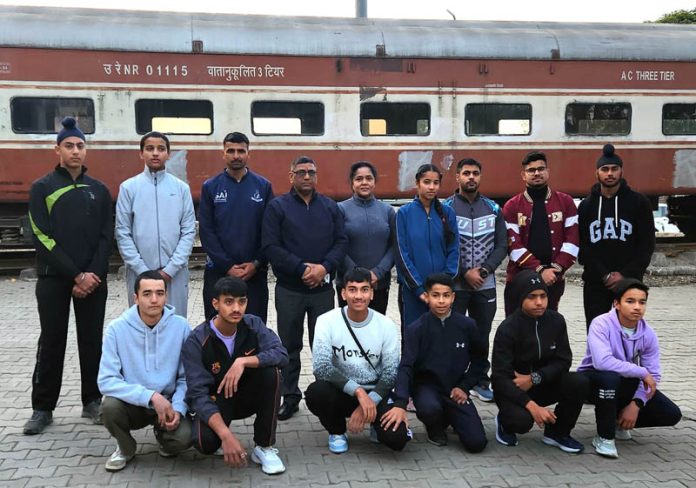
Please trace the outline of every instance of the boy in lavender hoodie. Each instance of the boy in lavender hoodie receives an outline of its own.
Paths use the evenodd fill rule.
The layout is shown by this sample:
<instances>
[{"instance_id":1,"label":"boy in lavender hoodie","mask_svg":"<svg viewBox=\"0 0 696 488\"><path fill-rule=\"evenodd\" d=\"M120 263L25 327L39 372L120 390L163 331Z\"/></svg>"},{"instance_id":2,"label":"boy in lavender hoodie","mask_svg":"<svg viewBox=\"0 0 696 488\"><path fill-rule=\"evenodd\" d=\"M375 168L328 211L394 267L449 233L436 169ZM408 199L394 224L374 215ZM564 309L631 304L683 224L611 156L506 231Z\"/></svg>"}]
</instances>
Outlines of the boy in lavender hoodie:
<instances>
[{"instance_id":1,"label":"boy in lavender hoodie","mask_svg":"<svg viewBox=\"0 0 696 488\"><path fill-rule=\"evenodd\" d=\"M665 426L674 426L681 418L681 410L656 387L661 378L660 353L656 334L643 318L648 296L648 287L638 279L623 279L617 286L614 309L593 319L589 329L586 354L577 370L588 376L591 382L590 402L594 404L598 436L593 439L592 443L597 453L603 456L618 458L614 439L627 440L631 438L630 429L635 428Z\"/></svg>"}]
</instances>

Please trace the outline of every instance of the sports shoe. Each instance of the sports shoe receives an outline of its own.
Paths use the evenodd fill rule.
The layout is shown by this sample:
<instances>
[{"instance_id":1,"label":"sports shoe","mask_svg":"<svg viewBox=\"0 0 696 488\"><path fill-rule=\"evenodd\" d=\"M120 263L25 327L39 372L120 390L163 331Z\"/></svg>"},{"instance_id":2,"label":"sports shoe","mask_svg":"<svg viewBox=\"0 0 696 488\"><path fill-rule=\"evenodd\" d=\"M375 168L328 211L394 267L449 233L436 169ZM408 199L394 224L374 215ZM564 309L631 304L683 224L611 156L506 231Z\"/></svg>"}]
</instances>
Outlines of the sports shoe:
<instances>
[{"instance_id":1,"label":"sports shoe","mask_svg":"<svg viewBox=\"0 0 696 488\"><path fill-rule=\"evenodd\" d=\"M630 429L628 430L623 429L619 427L617 427L615 433L615 439L618 440L624 441L628 441L632 439L632 434Z\"/></svg>"},{"instance_id":2,"label":"sports shoe","mask_svg":"<svg viewBox=\"0 0 696 488\"><path fill-rule=\"evenodd\" d=\"M32 415L30 419L26 422L23 429L23 433L26 435L34 435L42 433L48 425L52 424L52 411L34 410Z\"/></svg>"},{"instance_id":3,"label":"sports shoe","mask_svg":"<svg viewBox=\"0 0 696 488\"><path fill-rule=\"evenodd\" d=\"M613 439L605 439L599 436L595 436L592 441L592 445L595 447L595 451L600 455L605 457L614 458L618 458L618 453Z\"/></svg>"},{"instance_id":4,"label":"sports shoe","mask_svg":"<svg viewBox=\"0 0 696 488\"><path fill-rule=\"evenodd\" d=\"M494 399L493 392L489 387L477 385L469 392L470 396L476 397L477 398L484 402L492 402Z\"/></svg>"},{"instance_id":5,"label":"sports shoe","mask_svg":"<svg viewBox=\"0 0 696 488\"><path fill-rule=\"evenodd\" d=\"M375 429L374 425L371 425L370 428L369 438L370 442L377 444L381 443L380 442L378 438L376 429Z\"/></svg>"},{"instance_id":6,"label":"sports shoe","mask_svg":"<svg viewBox=\"0 0 696 488\"><path fill-rule=\"evenodd\" d=\"M346 452L348 449L348 442L347 437L344 433L340 435L329 435L328 444L329 449L331 453L340 454Z\"/></svg>"},{"instance_id":7,"label":"sports shoe","mask_svg":"<svg viewBox=\"0 0 696 488\"><path fill-rule=\"evenodd\" d=\"M255 446L251 454L252 461L260 465L263 472L270 475L275 474L283 473L286 469L282 461L278 455L278 449L271 446L265 447Z\"/></svg>"},{"instance_id":8,"label":"sports shoe","mask_svg":"<svg viewBox=\"0 0 696 488\"><path fill-rule=\"evenodd\" d=\"M499 420L497 415L495 419L496 431L496 439L500 444L511 447L516 446L518 442L516 434L512 433L506 433L503 428Z\"/></svg>"},{"instance_id":9,"label":"sports shoe","mask_svg":"<svg viewBox=\"0 0 696 488\"><path fill-rule=\"evenodd\" d=\"M119 471L125 468L128 462L134 458L134 454L128 457L125 456L121 451L118 446L116 449L105 463L105 469L110 472L114 472Z\"/></svg>"},{"instance_id":10,"label":"sports shoe","mask_svg":"<svg viewBox=\"0 0 696 488\"><path fill-rule=\"evenodd\" d=\"M83 407L81 417L91 419L94 424L99 425L103 425L101 414L101 398L93 401Z\"/></svg>"},{"instance_id":11,"label":"sports shoe","mask_svg":"<svg viewBox=\"0 0 696 488\"><path fill-rule=\"evenodd\" d=\"M158 449L158 453L161 457L166 458L170 458L175 457L179 454L177 453L172 453L167 451L161 446L160 445Z\"/></svg>"},{"instance_id":12,"label":"sports shoe","mask_svg":"<svg viewBox=\"0 0 696 488\"><path fill-rule=\"evenodd\" d=\"M542 439L543 444L557 447L563 451L569 453L579 453L584 450L584 446L579 442L573 438L569 435L565 436L561 436L555 435L549 433L545 433Z\"/></svg>"},{"instance_id":13,"label":"sports shoe","mask_svg":"<svg viewBox=\"0 0 696 488\"><path fill-rule=\"evenodd\" d=\"M447 445L448 441L447 435L444 429L438 426L430 426L426 425L427 441L431 444L442 447Z\"/></svg>"},{"instance_id":14,"label":"sports shoe","mask_svg":"<svg viewBox=\"0 0 696 488\"><path fill-rule=\"evenodd\" d=\"M299 400L285 398L283 402L278 411L278 415L277 416L278 420L283 421L290 419L293 415L299 411Z\"/></svg>"}]
</instances>

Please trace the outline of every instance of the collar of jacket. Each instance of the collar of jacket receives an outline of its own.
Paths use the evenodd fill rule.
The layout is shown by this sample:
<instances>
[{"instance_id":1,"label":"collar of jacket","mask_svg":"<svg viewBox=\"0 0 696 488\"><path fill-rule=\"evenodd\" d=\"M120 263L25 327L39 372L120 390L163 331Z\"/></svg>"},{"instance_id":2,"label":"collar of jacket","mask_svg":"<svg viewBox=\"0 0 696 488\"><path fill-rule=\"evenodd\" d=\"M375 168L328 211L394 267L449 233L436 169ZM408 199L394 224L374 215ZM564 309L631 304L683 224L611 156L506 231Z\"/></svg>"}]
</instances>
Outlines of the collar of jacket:
<instances>
[{"instance_id":1,"label":"collar of jacket","mask_svg":"<svg viewBox=\"0 0 696 488\"><path fill-rule=\"evenodd\" d=\"M57 173L71 180L72 181L73 179L71 175L66 168L62 167L60 163L56 165L55 170ZM83 165L82 164L80 173L75 180L76 181L77 181L82 178L82 177L87 171L87 167Z\"/></svg>"},{"instance_id":2,"label":"collar of jacket","mask_svg":"<svg viewBox=\"0 0 696 488\"><path fill-rule=\"evenodd\" d=\"M362 206L364 207L368 207L374 204L375 200L374 196L370 196L369 198L365 199L362 198L354 194L353 193L352 199L356 205Z\"/></svg>"},{"instance_id":3,"label":"collar of jacket","mask_svg":"<svg viewBox=\"0 0 696 488\"><path fill-rule=\"evenodd\" d=\"M152 172L146 165L143 172L144 173L146 177L150 182L154 182L154 181L156 177L159 182L166 174L166 167L161 170L154 172Z\"/></svg>"},{"instance_id":4,"label":"collar of jacket","mask_svg":"<svg viewBox=\"0 0 696 488\"><path fill-rule=\"evenodd\" d=\"M524 198L530 203L533 203L533 200L526 189L525 190L523 194ZM552 192L549 186L547 186L547 193L545 199L547 202L551 197Z\"/></svg>"},{"instance_id":5,"label":"collar of jacket","mask_svg":"<svg viewBox=\"0 0 696 488\"><path fill-rule=\"evenodd\" d=\"M307 205L308 204L296 190L293 186L291 188L289 193L295 198L299 200L303 203ZM310 199L310 203L311 202L317 198L318 192L315 190L313 190L312 195Z\"/></svg>"}]
</instances>

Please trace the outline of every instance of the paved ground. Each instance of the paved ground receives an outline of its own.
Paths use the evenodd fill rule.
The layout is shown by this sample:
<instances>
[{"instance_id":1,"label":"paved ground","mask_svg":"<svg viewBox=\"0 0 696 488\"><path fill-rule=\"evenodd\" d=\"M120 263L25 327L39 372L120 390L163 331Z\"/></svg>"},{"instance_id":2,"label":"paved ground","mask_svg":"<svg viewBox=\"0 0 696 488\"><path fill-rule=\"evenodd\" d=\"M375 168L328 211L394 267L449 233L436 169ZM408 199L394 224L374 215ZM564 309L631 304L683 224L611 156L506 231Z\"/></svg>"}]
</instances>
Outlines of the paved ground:
<instances>
[{"instance_id":1,"label":"paved ground","mask_svg":"<svg viewBox=\"0 0 696 488\"><path fill-rule=\"evenodd\" d=\"M115 444L103 427L95 426L80 418L79 375L74 330L71 326L62 396L55 414L55 422L42 436L22 436L21 429L30 412L30 381L39 329L34 296L34 283L1 278L2 316L0 324L0 451L0 487L60 486L197 487L224 483L242 487L277 486L399 487L480 486L527 486L696 487L696 372L694 322L694 285L651 289L648 318L657 331L662 343L664 380L660 388L681 406L685 417L676 428L648 429L636 432L632 441L619 443L620 460L606 460L595 455L589 443L595 431L592 408L584 408L574 435L590 449L582 455L569 455L541 444L539 429L521 437L518 448L503 447L495 442L493 421L495 407L478 403L490 443L483 453L473 455L463 452L451 434L449 447L437 448L426 443L424 429L413 416L415 438L402 453L394 453L368 442L367 435L350 437L351 451L339 456L328 453L325 432L302 404L299 414L278 426L278 446L288 472L276 477L264 476L256 466L240 469L227 468L220 458L202 456L191 450L173 459L160 459L150 428L137 432L138 456L121 473L109 474L102 467ZM568 321L576 366L584 350L585 329L581 304L581 287L570 283L560 307ZM110 276L107 321L117 316L126 305L124 282ZM201 281L199 275L191 282L190 322L196 325L202 318ZM232 425L246 445L253 445L249 421ZM301 385L306 386L310 380L308 352ZM269 324L275 328L275 313L271 305ZM397 318L393 296L389 315ZM500 308L494 327L503 316Z\"/></svg>"}]
</instances>

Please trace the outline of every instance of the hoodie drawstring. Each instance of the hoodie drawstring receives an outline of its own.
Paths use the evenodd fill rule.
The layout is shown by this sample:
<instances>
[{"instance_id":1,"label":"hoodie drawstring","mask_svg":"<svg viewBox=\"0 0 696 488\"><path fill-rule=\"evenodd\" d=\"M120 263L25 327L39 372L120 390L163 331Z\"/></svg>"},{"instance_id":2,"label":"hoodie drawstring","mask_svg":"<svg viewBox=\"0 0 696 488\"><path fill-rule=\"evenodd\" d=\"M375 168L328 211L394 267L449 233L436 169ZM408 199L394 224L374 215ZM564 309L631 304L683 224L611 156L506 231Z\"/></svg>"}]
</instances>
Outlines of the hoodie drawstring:
<instances>
[{"instance_id":1,"label":"hoodie drawstring","mask_svg":"<svg viewBox=\"0 0 696 488\"><path fill-rule=\"evenodd\" d=\"M159 370L158 352L159 350L159 328L157 325L154 329L155 341L155 370ZM146 332L144 337L145 343L145 361L144 359L146 372L150 372L149 365L149 339L150 333Z\"/></svg>"},{"instance_id":2,"label":"hoodie drawstring","mask_svg":"<svg viewBox=\"0 0 696 488\"><path fill-rule=\"evenodd\" d=\"M618 193L614 198L614 209L615 213L614 218L614 228L619 228L618 219ZM598 209L597 221L600 223L600 227L602 224L603 226L601 218L602 204L604 197L600 195Z\"/></svg>"},{"instance_id":3,"label":"hoodie drawstring","mask_svg":"<svg viewBox=\"0 0 696 488\"><path fill-rule=\"evenodd\" d=\"M146 372L149 372L149 363L148 359L149 355L149 341L148 334L146 331L144 335L145 346L144 350L145 358L144 357L145 368Z\"/></svg>"}]
</instances>

